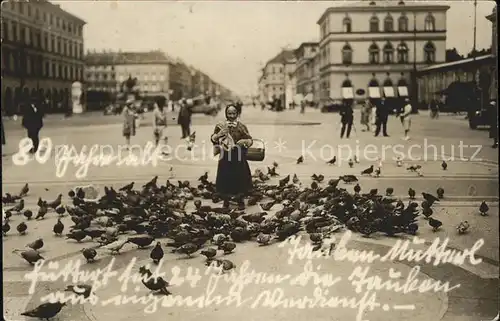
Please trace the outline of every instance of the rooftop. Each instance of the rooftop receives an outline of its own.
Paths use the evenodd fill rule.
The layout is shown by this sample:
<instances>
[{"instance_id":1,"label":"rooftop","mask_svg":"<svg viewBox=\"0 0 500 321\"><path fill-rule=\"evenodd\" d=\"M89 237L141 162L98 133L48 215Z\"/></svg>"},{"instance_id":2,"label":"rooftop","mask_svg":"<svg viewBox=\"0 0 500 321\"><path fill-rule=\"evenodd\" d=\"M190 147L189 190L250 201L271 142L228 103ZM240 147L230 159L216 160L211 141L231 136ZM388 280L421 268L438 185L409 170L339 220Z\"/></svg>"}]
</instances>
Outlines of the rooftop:
<instances>
[{"instance_id":1,"label":"rooftop","mask_svg":"<svg viewBox=\"0 0 500 321\"><path fill-rule=\"evenodd\" d=\"M288 49L284 50L283 50L277 55L273 58L267 62L267 64L274 63L284 63L291 60L295 59L295 50L291 50Z\"/></svg>"},{"instance_id":2,"label":"rooftop","mask_svg":"<svg viewBox=\"0 0 500 321\"><path fill-rule=\"evenodd\" d=\"M37 4L38 3L41 5L51 6L54 11L59 12L68 16L78 21L82 24L86 24L86 21L73 14L72 14L65 10L61 8L59 4L54 4L47 0L37 0Z\"/></svg>"},{"instance_id":3,"label":"rooftop","mask_svg":"<svg viewBox=\"0 0 500 321\"><path fill-rule=\"evenodd\" d=\"M85 60L87 65L106 65L135 64L171 64L176 63L164 53L158 50L154 51L144 52L90 52L86 55Z\"/></svg>"},{"instance_id":4,"label":"rooftop","mask_svg":"<svg viewBox=\"0 0 500 321\"><path fill-rule=\"evenodd\" d=\"M494 57L491 53L487 55L481 56L473 58L462 59L462 60L446 63L438 64L431 66L418 69L419 72L424 72L439 69L449 68L475 62L477 62L489 59L494 59Z\"/></svg>"},{"instance_id":5,"label":"rooftop","mask_svg":"<svg viewBox=\"0 0 500 321\"><path fill-rule=\"evenodd\" d=\"M447 5L439 4L426 1L406 1L388 0L376 1L363 0L359 1L344 1L326 9L317 22L320 25L328 13L333 12L343 12L370 11L374 12L379 11L398 11L402 10L407 11L417 11L442 10L447 11L450 7Z\"/></svg>"}]
</instances>

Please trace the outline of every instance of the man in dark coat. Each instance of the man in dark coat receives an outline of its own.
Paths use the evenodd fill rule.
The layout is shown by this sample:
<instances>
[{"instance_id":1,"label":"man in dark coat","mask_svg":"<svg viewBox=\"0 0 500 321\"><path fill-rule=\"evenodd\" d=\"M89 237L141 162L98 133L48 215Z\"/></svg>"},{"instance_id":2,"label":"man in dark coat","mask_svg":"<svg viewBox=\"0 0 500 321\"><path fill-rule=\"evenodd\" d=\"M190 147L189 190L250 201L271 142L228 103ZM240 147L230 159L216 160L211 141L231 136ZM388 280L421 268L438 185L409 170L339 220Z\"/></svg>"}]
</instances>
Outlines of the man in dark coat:
<instances>
[{"instance_id":1,"label":"man in dark coat","mask_svg":"<svg viewBox=\"0 0 500 321\"><path fill-rule=\"evenodd\" d=\"M182 102L181 100L181 105L178 117L178 123L181 127L182 132L182 136L181 139L187 138L187 137L191 135L190 130L192 111L192 100L190 99L187 101L183 100Z\"/></svg>"},{"instance_id":2,"label":"man in dark coat","mask_svg":"<svg viewBox=\"0 0 500 321\"><path fill-rule=\"evenodd\" d=\"M353 101L348 99L343 100L343 104L342 108L340 112L341 118L341 122L342 124L340 137L341 139L345 136L343 135L346 134L346 138L349 138L350 136L351 131L353 123L353 112L352 105ZM346 131L346 127L347 129L347 134Z\"/></svg>"},{"instance_id":3,"label":"man in dark coat","mask_svg":"<svg viewBox=\"0 0 500 321\"><path fill-rule=\"evenodd\" d=\"M383 135L388 138L387 129L387 124L389 113L388 107L385 102L385 98L382 98L379 103L376 109L376 126L375 137L379 135L382 128Z\"/></svg>"},{"instance_id":4,"label":"man in dark coat","mask_svg":"<svg viewBox=\"0 0 500 321\"><path fill-rule=\"evenodd\" d=\"M24 109L24 113L22 123L23 127L27 130L27 136L32 140L33 146L29 153L35 154L38 150L39 144L39 133L43 125L43 112L40 107L38 107L33 103L29 103Z\"/></svg>"}]
</instances>

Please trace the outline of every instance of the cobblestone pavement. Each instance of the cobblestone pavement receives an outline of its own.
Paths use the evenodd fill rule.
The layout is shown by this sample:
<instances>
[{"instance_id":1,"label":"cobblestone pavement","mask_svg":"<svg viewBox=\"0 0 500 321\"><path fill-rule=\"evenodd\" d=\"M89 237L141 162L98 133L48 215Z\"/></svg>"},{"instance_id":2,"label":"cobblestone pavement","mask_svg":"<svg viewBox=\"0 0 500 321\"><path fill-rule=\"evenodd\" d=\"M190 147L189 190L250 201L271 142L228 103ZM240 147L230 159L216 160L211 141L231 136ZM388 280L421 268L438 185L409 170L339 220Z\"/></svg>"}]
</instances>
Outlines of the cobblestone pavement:
<instances>
[{"instance_id":1,"label":"cobblestone pavement","mask_svg":"<svg viewBox=\"0 0 500 321\"><path fill-rule=\"evenodd\" d=\"M244 108L243 119L254 136L267 142L266 161L251 163L252 169L269 167L274 160L279 163L278 172L282 175L297 173L303 184L309 184L311 173L322 173L327 179L344 174L359 175L362 170L375 162L374 157L379 156L383 146L402 144L404 151L413 145L424 146L425 142L446 147L444 154L451 154L452 147L461 144L483 146L474 159L470 159L475 151L464 147L462 159L448 160L449 167L445 172L441 168L442 157L431 157L415 147L412 161L405 157L405 166L397 167L393 158L396 154L392 148L386 150L380 178L362 177L359 182L365 192L374 187L382 191L393 186L396 195L406 201L408 186L413 187L419 196L421 192L434 193L439 186L445 188L445 198L435 206L435 216L443 222L443 229L435 234L422 219L418 236L432 242L436 236L443 240L449 237L449 249L470 249L479 238L485 242L478 252L483 261L479 265L465 264L459 266L444 264L437 266L420 262L419 280L439 280L461 285L445 295L441 292L413 293L398 296L384 291L377 292L377 300L383 305L364 314L366 320L425 320L464 321L491 320L498 312L498 158L495 150L490 149L486 131L469 131L465 121L452 117L432 121L425 115L415 115L411 142L402 141L400 124L391 117L388 138L374 138L372 134L357 130L349 140L338 140L338 115L310 111L301 116L297 110L281 113L263 112ZM210 134L220 115L214 118L197 117L192 121L199 147L191 154L182 147L178 148L177 158L159 161L157 165L132 167L111 165L103 167L90 166L86 176L78 179L75 174L79 166L69 165L67 171L59 179L55 176L57 164L53 154L44 165L33 161L24 166L16 166L11 159L24 132L6 125L8 144L4 150L2 180L4 192L17 192L26 181L30 184L30 194L26 199L26 206L35 208L37 198L52 199L60 193L66 196L68 189L80 185L93 184L101 190L104 185L120 186L130 181L143 182L158 174L162 183L167 179L194 180L206 170L214 180L216 161L210 158L210 145L203 142ZM74 243L53 236L51 230L56 218L50 213L44 221L28 222L28 234L22 237L11 233L3 238L4 316L6 320L24 320L19 313L38 304L41 297L71 282L40 282L33 295L28 294L30 283L23 277L32 268L11 251L39 237L45 240L43 256L62 265L81 256L78 251L83 247L95 246L92 242ZM87 305L71 305L63 309L57 320L103 320L107 319L134 320L141 318L149 320L172 319L192 320L202 317L208 320L219 320L237 313L241 320L279 320L312 317L316 320L356 320L357 309L313 309L253 308L248 304L238 307L210 306L203 309L170 307L153 314L144 314L144 304L128 304L119 308ZM121 125L116 123L81 126L63 126L56 122L48 122L41 136L50 137L54 145L71 144L79 151L84 145L105 144L115 147L122 143ZM262 249L251 243L239 245L236 252L227 257L240 266L248 259L254 271L295 275L304 270L304 261L287 265L287 251L275 245ZM357 296L347 278L356 265L345 261L321 260L321 271L344 279L340 283L330 288L328 296ZM348 248L385 254L398 239L383 237L362 238L354 234ZM349 144L353 150L372 145L379 151L373 155L360 155L360 163L349 169L346 157L338 153L338 144ZM404 280L415 263L401 262L381 262L370 265L370 275L388 275L390 267L398 270ZM139 264L149 259L149 250L136 250L131 247L115 259L114 268L122 272L135 256ZM172 267L178 266L184 271L189 266L202 269L202 259L181 260L168 254L162 267L170 279ZM197 287L191 288L185 284L171 287L174 294L197 297L204 295L209 276L204 276ZM311 282L303 289L287 284L280 286L285 294L296 298L313 294L314 287ZM106 288L98 290L98 296L103 299L119 294L119 283L113 279ZM150 127L139 127L133 142L143 145L152 138ZM277 286L252 284L245 287L244 296L256 298L261 291ZM170 125L167 130L171 149L183 144L179 137L180 129ZM84 264L83 269L103 268L112 260L108 253L98 249L100 261L92 265ZM470 233L458 236L454 226L466 219L471 225ZM333 154L327 154L327 144L332 144L335 155L344 157L334 165L324 164ZM423 168L423 178L405 170L407 164L420 164ZM483 217L478 214L478 205L485 199L491 207L489 216ZM395 310L394 305L415 304L416 310ZM213 295L228 293L229 285L221 284ZM295 159L305 153L305 163L296 166ZM11 226L23 219L14 215ZM71 221L66 217L62 220L68 227ZM137 295L146 294L142 285ZM280 137L286 148L279 148ZM130 286L129 295L135 289ZM258 210L249 207L249 212Z\"/></svg>"}]
</instances>

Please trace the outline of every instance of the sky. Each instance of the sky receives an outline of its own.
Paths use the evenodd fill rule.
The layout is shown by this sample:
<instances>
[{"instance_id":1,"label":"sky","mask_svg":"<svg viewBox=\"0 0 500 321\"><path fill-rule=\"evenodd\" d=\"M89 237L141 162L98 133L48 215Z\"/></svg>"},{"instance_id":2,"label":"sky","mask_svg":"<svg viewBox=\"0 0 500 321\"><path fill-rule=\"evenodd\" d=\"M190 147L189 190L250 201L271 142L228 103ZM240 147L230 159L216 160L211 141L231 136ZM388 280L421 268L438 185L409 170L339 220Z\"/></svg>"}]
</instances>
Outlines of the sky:
<instances>
[{"instance_id":1,"label":"sky","mask_svg":"<svg viewBox=\"0 0 500 321\"><path fill-rule=\"evenodd\" d=\"M267 61L277 55L283 47L296 48L303 42L318 41L319 35L319 27L316 23L325 9L340 1L288 1L284 2L272 1L184 1L111 0L77 1L62 0L52 2L58 4L64 9L86 21L84 32L85 50L146 51L159 49L174 57L179 57L185 62L206 73L214 80L239 94L257 94L257 82L261 69ZM456 48L460 54L467 54L473 47L473 1L439 1L450 6L447 15L447 48ZM477 50L491 47L491 22L484 18L491 13L495 5L494 1L478 1L477 10Z\"/></svg>"}]
</instances>

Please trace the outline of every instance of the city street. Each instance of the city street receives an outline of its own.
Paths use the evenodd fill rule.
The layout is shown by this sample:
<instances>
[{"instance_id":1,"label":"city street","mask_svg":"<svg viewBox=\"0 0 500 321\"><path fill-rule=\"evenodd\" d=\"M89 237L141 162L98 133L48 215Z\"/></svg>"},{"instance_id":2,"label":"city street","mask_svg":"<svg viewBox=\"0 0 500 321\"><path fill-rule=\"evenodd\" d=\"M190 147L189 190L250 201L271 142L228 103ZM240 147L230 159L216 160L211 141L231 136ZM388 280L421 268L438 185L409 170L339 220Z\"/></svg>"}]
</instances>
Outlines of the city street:
<instances>
[{"instance_id":1,"label":"city street","mask_svg":"<svg viewBox=\"0 0 500 321\"><path fill-rule=\"evenodd\" d=\"M414 188L418 204L422 201L422 191L435 195L438 188L444 188L444 198L435 204L433 217L442 221L443 227L436 232L420 216L418 236L426 240L426 247L436 238L449 239L448 248L458 250L471 249L480 238L485 242L475 255L483 260L475 266L468 261L460 266L448 263L435 266L428 262L420 262L419 280L442 281L461 286L447 293L441 291L413 292L398 296L392 291L377 291L377 300L382 306L363 313L363 320L464 321L490 320L498 314L499 260L498 156L485 130L470 130L463 116L443 115L437 120L430 119L426 112L413 116L409 142L402 140L403 130L398 118L390 117L388 128L389 137L375 137L369 132L362 132L359 123L359 110L355 111L355 126L349 139L340 139L339 114L325 114L311 108L301 115L298 109L275 113L250 106L243 109L241 121L246 124L253 138L263 140L267 148L264 162L251 162L251 171L264 170L277 161L279 178L295 174L305 186L310 185L312 173L325 175L323 186L331 179L350 174L358 176L362 194L376 188L383 195L387 187L394 188L394 196L408 204L408 188ZM37 198L53 201L59 193L63 195L63 204L70 204L68 191L79 186L93 185L102 193L105 186L120 187L132 181L139 187L158 174L158 182L185 180L195 183L199 176L208 171L210 181L214 181L218 163L213 159L210 139L215 123L224 118L221 113L215 117L197 115L193 117L192 132L196 130L196 145L191 152L186 150L186 142L180 138L181 129L172 118L167 128L169 156L154 162L149 158L134 166L86 162L82 156L78 164L69 164L65 170L63 160L55 155L55 146L71 146L79 153L94 146L106 146L105 153L117 153L124 140L121 134L122 126L119 118L98 114L65 120L49 115L40 136L51 140L48 160L42 164L33 159L24 165L16 164L15 156L18 150L18 143L25 135L18 120L5 122L7 145L3 147L2 180L4 193L17 194L26 182L31 189L25 198L25 207L37 211ZM56 320L158 320L178 318L184 320L223 320L237 315L241 321L265 320L356 320L359 310L347 308L327 309L278 309L250 306L263 290L281 287L287 296L300 297L313 294L315 286L311 281L305 287L289 285L249 284L241 296L254 299L242 307L218 305L201 308L173 306L144 315L145 304L127 304L119 307L87 304L65 306ZM22 248L40 236L46 242L41 254L45 259L58 262L62 266L72 260L83 258L80 252L81 248L97 246L93 241L73 242L53 235L52 228L58 215L50 211L42 221L27 221L28 229L27 235L19 235L14 228L25 218L14 213L10 219L11 231L3 237L4 315L5 320L25 320L20 313L39 304L40 297L63 288L72 281L40 282L34 294L28 294L29 282L23 278L32 268L12 250ZM226 256L239 267L248 259L252 271L296 275L303 271L303 263L287 264L288 255L287 248L273 245L261 249L253 242L238 244L235 253ZM345 281L330 288L327 296L362 297L346 280L358 264L332 260L322 260L321 272L340 277ZM354 233L347 248L385 254L397 241L410 236L391 238L377 234L367 238ZM137 250L127 243L114 263L114 269L122 273L133 258L137 258L136 269L149 261L150 250ZM395 261L359 265L370 266L370 275L388 276L391 268L401 272L400 279L405 279L417 262ZM163 266L166 277L170 279L172 267L177 266L185 273L187 267L205 268L201 254L184 260L166 250ZM148 142L153 139L148 113L131 142L138 147L133 152L140 160ZM174 285L169 288L175 295L199 297L205 293L209 277L203 276L196 288L186 284ZM81 267L86 270L103 269L111 260L108 250L98 249L98 261ZM97 296L106 299L121 293L119 282L113 278L107 286L96 291ZM376 166L382 164L380 177L362 176L360 172L372 165ZM470 232L459 236L455 227L464 220L470 223ZM228 294L230 286L223 282L211 296ZM478 209L483 200L490 206L489 216L481 216ZM421 175L407 170L409 165L421 165ZM415 304L414 310L399 310L393 306ZM352 193L355 184L340 183L341 187ZM67 215L62 220L67 227L73 224ZM247 214L260 211L256 206L247 208ZM147 295L146 288L141 285L138 295ZM326 164L335 155L338 161L332 165ZM302 155L305 161L298 165L295 160ZM449 164L445 171L441 166L444 159ZM402 158L402 167L397 166L397 157ZM270 213L280 209L282 205L273 207ZM348 161L358 159L351 168ZM279 179L271 178L271 183L275 185ZM204 206L212 203L203 199Z\"/></svg>"}]
</instances>

